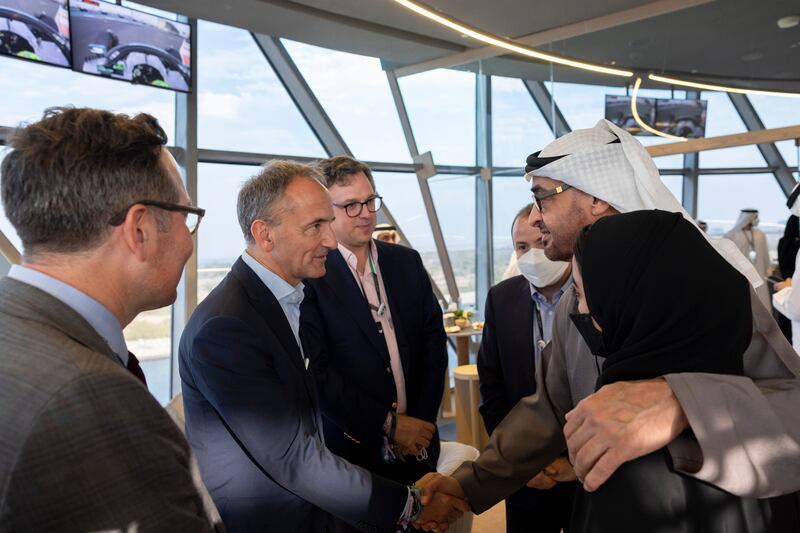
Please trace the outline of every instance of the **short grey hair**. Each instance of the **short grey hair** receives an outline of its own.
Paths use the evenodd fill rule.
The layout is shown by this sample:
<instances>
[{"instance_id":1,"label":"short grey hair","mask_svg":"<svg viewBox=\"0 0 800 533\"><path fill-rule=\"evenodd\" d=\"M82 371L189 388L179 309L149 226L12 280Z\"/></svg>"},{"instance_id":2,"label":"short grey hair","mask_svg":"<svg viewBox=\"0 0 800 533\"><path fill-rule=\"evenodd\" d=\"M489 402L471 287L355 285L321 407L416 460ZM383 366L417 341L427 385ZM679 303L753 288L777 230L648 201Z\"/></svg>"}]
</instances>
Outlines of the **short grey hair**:
<instances>
[{"instance_id":1,"label":"short grey hair","mask_svg":"<svg viewBox=\"0 0 800 533\"><path fill-rule=\"evenodd\" d=\"M281 212L276 206L284 196L287 188L295 177L305 177L314 179L324 186L324 178L316 167L289 160L273 160L266 163L258 174L245 182L238 195L237 208L238 220L244 237L247 243L252 245L255 241L250 230L254 221L263 220L273 225L280 225Z\"/></svg>"},{"instance_id":2,"label":"short grey hair","mask_svg":"<svg viewBox=\"0 0 800 533\"><path fill-rule=\"evenodd\" d=\"M3 207L10 221L21 238L25 255L40 253L71 253L94 249L107 238L112 220L122 215L135 201L152 200L173 203L179 199L179 190L161 160L162 150L167 141L167 136L154 117L143 113L132 117L98 109L62 107L47 109L40 121L18 128L12 135L10 141L11 150L5 157L0 168Z\"/></svg>"}]
</instances>

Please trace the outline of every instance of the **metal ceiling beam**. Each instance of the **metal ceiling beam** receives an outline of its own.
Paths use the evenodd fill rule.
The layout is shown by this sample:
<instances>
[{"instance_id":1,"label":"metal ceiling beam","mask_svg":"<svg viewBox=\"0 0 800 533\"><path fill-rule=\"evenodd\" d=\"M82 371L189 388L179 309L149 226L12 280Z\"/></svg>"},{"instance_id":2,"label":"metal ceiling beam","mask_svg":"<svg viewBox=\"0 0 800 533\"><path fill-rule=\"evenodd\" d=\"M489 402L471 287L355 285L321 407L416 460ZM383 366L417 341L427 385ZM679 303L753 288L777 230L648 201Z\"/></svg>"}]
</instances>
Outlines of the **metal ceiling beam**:
<instances>
[{"instance_id":1,"label":"metal ceiling beam","mask_svg":"<svg viewBox=\"0 0 800 533\"><path fill-rule=\"evenodd\" d=\"M775 144L771 143L765 143L757 144L758 149L769 166L775 169L773 173L777 182L787 197L789 195L796 183L793 172L788 166ZM763 130L766 128L747 95L728 93L731 102L749 131L759 130Z\"/></svg>"},{"instance_id":2,"label":"metal ceiling beam","mask_svg":"<svg viewBox=\"0 0 800 533\"><path fill-rule=\"evenodd\" d=\"M522 80L524 84L551 130L556 138L563 136L571 131L570 127L557 104L556 105L551 94L543 82L539 81L526 80Z\"/></svg>"},{"instance_id":3,"label":"metal ceiling beam","mask_svg":"<svg viewBox=\"0 0 800 533\"><path fill-rule=\"evenodd\" d=\"M410 154L414 163L423 167L416 170L416 174L423 202L429 222L451 302L458 301L460 296L441 227L428 181L429 178L437 174L437 170L430 152L423 154L419 153L403 97L395 74L391 71L386 71L386 75Z\"/></svg>"},{"instance_id":4,"label":"metal ceiling beam","mask_svg":"<svg viewBox=\"0 0 800 533\"><path fill-rule=\"evenodd\" d=\"M310 88L299 70L278 38L252 33L252 36L277 76L329 156L340 155L353 155L350 150L320 103Z\"/></svg>"},{"instance_id":5,"label":"metal ceiling beam","mask_svg":"<svg viewBox=\"0 0 800 533\"><path fill-rule=\"evenodd\" d=\"M651 157L657 157L733 147L757 144L773 143L779 141L800 138L800 125L758 130L712 137L693 139L686 141L660 144L645 147Z\"/></svg>"},{"instance_id":6,"label":"metal ceiling beam","mask_svg":"<svg viewBox=\"0 0 800 533\"><path fill-rule=\"evenodd\" d=\"M661 0L651 3L590 19L573 23L520 37L515 40L528 46L534 47L549 43L568 39L640 21L712 2L716 0ZM508 50L493 46L483 46L474 49L449 55L439 58L397 68L395 72L398 78L440 68L446 68L461 65L510 53Z\"/></svg>"}]
</instances>

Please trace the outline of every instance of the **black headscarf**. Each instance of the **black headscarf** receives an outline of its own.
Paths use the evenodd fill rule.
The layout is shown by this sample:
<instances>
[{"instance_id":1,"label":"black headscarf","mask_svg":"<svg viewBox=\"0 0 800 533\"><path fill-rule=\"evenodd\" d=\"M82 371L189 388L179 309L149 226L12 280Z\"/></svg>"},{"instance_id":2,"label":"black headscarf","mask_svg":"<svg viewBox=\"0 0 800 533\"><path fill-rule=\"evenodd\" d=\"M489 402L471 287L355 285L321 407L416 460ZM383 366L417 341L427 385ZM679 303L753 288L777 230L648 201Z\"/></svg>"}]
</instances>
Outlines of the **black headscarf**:
<instances>
[{"instance_id":1,"label":"black headscarf","mask_svg":"<svg viewBox=\"0 0 800 533\"><path fill-rule=\"evenodd\" d=\"M591 314L603 329L603 341L608 355L596 387L617 381L653 378L674 372L702 372L741 375L743 371L742 355L750 343L752 332L752 317L748 281L715 250L694 226L677 213L652 210L626 213L602 218L589 229L582 244L581 271L587 303Z\"/></svg>"}]
</instances>

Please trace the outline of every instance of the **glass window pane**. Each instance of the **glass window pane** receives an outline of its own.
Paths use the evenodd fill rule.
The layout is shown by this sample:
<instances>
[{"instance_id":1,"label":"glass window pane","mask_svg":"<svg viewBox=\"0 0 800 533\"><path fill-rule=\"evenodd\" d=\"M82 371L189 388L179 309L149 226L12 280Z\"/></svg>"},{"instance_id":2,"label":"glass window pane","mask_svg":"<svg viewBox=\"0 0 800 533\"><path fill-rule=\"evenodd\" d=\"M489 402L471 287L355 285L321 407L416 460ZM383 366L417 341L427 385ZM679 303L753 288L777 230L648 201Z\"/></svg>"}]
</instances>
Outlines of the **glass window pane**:
<instances>
[{"instance_id":1,"label":"glass window pane","mask_svg":"<svg viewBox=\"0 0 800 533\"><path fill-rule=\"evenodd\" d=\"M460 296L461 306L475 306L475 241L476 221L475 200L476 176L440 175L428 180L439 220Z\"/></svg>"},{"instance_id":2,"label":"glass window pane","mask_svg":"<svg viewBox=\"0 0 800 533\"><path fill-rule=\"evenodd\" d=\"M411 162L410 157L386 76L381 67L379 59L331 50L293 41L283 40L284 45L297 65L305 79L355 156L363 160L394 162Z\"/></svg>"},{"instance_id":3,"label":"glass window pane","mask_svg":"<svg viewBox=\"0 0 800 533\"><path fill-rule=\"evenodd\" d=\"M732 228L742 208L756 208L759 212L759 227L766 235L771 257L774 262L777 257L777 241L782 236L789 212L785 204L786 198L772 174L733 175L701 175L699 179L698 202L698 218L705 220L709 224L708 233L713 236L721 236Z\"/></svg>"},{"instance_id":4,"label":"glass window pane","mask_svg":"<svg viewBox=\"0 0 800 533\"><path fill-rule=\"evenodd\" d=\"M706 136L710 137L745 132L747 129L732 104L727 94L718 92L702 92L702 98L708 100ZM755 145L737 147L706 151L702 152L699 156L700 168L750 167L765 167L766 163Z\"/></svg>"},{"instance_id":5,"label":"glass window pane","mask_svg":"<svg viewBox=\"0 0 800 533\"><path fill-rule=\"evenodd\" d=\"M605 95L626 95L625 87L611 87L557 82L553 84L547 84L548 89L553 85L552 91L555 100L572 130L594 127L597 122L605 117ZM681 168L683 164L683 158L679 155L654 158L658 168L667 169ZM638 93L643 97L672 98L672 91L652 89L643 89ZM645 146L668 143L674 141L656 136L639 136L635 138ZM684 98L686 93L682 91L675 91L674 98Z\"/></svg>"},{"instance_id":6,"label":"glass window pane","mask_svg":"<svg viewBox=\"0 0 800 533\"><path fill-rule=\"evenodd\" d=\"M207 210L206 214L198 230L198 301L202 301L208 294L222 279L245 248L245 242L238 221L236 207L238 194L242 184L248 179L258 173L260 166L232 165L199 163L198 168L198 205Z\"/></svg>"},{"instance_id":7,"label":"glass window pane","mask_svg":"<svg viewBox=\"0 0 800 533\"><path fill-rule=\"evenodd\" d=\"M449 295L443 272L436 249L431 228L424 206L416 175L408 173L375 172L373 175L378 193L384 198L385 203L412 247L420 253L424 266L444 296L449 301Z\"/></svg>"},{"instance_id":8,"label":"glass window pane","mask_svg":"<svg viewBox=\"0 0 800 533\"><path fill-rule=\"evenodd\" d=\"M461 71L439 69L411 76L400 78L399 82L420 154L431 150L435 164L474 165L476 140L475 123L476 90L475 85L475 74Z\"/></svg>"},{"instance_id":9,"label":"glass window pane","mask_svg":"<svg viewBox=\"0 0 800 533\"><path fill-rule=\"evenodd\" d=\"M198 142L200 147L205 148L314 157L325 157L325 151L285 90L248 31L200 20L198 30L200 36L198 44L198 85L199 91Z\"/></svg>"},{"instance_id":10,"label":"glass window pane","mask_svg":"<svg viewBox=\"0 0 800 533\"><path fill-rule=\"evenodd\" d=\"M683 176L671 175L662 175L661 178L663 182L673 195L677 199L679 203L682 203Z\"/></svg>"},{"instance_id":11,"label":"glass window pane","mask_svg":"<svg viewBox=\"0 0 800 533\"><path fill-rule=\"evenodd\" d=\"M12 226L5 213L2 203L0 201L0 230L9 240L19 252L22 252L22 247L21 240L13 226ZM3 159L10 150L10 148L4 146L0 146L0 164Z\"/></svg>"},{"instance_id":12,"label":"glass window pane","mask_svg":"<svg viewBox=\"0 0 800 533\"><path fill-rule=\"evenodd\" d=\"M525 167L526 156L542 148L554 139L552 132L522 81L518 79L492 76L492 132L493 166Z\"/></svg>"},{"instance_id":13,"label":"glass window pane","mask_svg":"<svg viewBox=\"0 0 800 533\"><path fill-rule=\"evenodd\" d=\"M794 99L779 97L759 96L756 95L748 97L759 115L766 128L774 128L797 125L800 124L800 108ZM797 168L798 164L798 148L792 140L777 142L776 144L788 166Z\"/></svg>"},{"instance_id":14,"label":"glass window pane","mask_svg":"<svg viewBox=\"0 0 800 533\"><path fill-rule=\"evenodd\" d=\"M171 319L172 305L162 308L141 313L123 330L128 349L138 358L147 380L147 388L163 406L170 400L171 352Z\"/></svg>"},{"instance_id":15,"label":"glass window pane","mask_svg":"<svg viewBox=\"0 0 800 533\"><path fill-rule=\"evenodd\" d=\"M174 141L175 119L175 93L171 91L83 74L61 68L51 67L0 56L0 94L5 95L6 105L0 106L0 126L16 126L22 122L32 122L40 119L45 109L55 106L92 107L134 115L144 111L156 117L172 142Z\"/></svg>"}]
</instances>

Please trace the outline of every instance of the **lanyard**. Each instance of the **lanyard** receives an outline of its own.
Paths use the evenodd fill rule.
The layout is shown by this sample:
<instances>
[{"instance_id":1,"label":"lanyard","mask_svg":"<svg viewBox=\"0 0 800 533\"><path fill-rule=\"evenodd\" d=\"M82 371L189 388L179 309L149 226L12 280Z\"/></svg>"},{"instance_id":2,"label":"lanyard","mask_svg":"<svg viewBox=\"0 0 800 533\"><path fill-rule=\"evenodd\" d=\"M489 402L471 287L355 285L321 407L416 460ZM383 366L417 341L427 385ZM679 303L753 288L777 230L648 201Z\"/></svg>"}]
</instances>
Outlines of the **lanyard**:
<instances>
[{"instance_id":1,"label":"lanyard","mask_svg":"<svg viewBox=\"0 0 800 533\"><path fill-rule=\"evenodd\" d=\"M369 301L364 288L360 280L360 276L356 269L356 277L363 296L369 307L372 311L374 311L381 317L385 314L386 306L382 299L379 280L372 258L371 250L370 248L368 257L371 273L377 296L379 305L377 307Z\"/></svg>"},{"instance_id":2,"label":"lanyard","mask_svg":"<svg viewBox=\"0 0 800 533\"><path fill-rule=\"evenodd\" d=\"M536 325L538 329L540 338L536 343L539 349L544 349L547 343L544 338L544 330L538 303L533 298L534 308L534 313L536 321Z\"/></svg>"}]
</instances>

